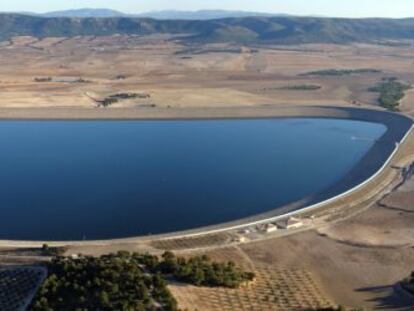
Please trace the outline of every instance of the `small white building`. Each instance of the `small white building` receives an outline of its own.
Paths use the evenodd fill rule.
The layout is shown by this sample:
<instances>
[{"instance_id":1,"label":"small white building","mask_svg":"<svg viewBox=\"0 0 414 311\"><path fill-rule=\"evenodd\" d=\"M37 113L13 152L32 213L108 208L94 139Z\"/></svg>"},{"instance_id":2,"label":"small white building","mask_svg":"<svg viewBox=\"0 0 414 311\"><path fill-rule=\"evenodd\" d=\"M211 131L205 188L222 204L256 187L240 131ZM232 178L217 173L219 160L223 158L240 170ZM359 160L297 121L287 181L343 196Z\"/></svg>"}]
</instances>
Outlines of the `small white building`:
<instances>
[{"instance_id":1,"label":"small white building","mask_svg":"<svg viewBox=\"0 0 414 311\"><path fill-rule=\"evenodd\" d=\"M277 229L278 229L276 225L271 223L267 223L269 224L262 224L258 226L258 230L262 232L269 233L271 233L277 231Z\"/></svg>"},{"instance_id":2,"label":"small white building","mask_svg":"<svg viewBox=\"0 0 414 311\"><path fill-rule=\"evenodd\" d=\"M294 217L290 217L277 222L277 226L282 229L296 229L300 228L304 226L304 224L302 220Z\"/></svg>"},{"instance_id":3,"label":"small white building","mask_svg":"<svg viewBox=\"0 0 414 311\"><path fill-rule=\"evenodd\" d=\"M269 224L267 224L265 228L266 233L272 233L277 231L278 229L276 225L271 223Z\"/></svg>"},{"instance_id":4,"label":"small white building","mask_svg":"<svg viewBox=\"0 0 414 311\"><path fill-rule=\"evenodd\" d=\"M235 238L235 242L239 243L243 243L247 242L247 238L244 236L238 236Z\"/></svg>"}]
</instances>

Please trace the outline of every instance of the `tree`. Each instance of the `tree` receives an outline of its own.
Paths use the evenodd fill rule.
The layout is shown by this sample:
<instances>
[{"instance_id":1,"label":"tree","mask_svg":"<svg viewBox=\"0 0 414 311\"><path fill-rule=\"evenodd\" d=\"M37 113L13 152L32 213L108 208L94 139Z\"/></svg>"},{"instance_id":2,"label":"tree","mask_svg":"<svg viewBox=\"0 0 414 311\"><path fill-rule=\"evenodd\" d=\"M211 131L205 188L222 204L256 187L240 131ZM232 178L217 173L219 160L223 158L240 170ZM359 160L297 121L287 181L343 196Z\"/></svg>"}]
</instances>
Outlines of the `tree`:
<instances>
[{"instance_id":1,"label":"tree","mask_svg":"<svg viewBox=\"0 0 414 311\"><path fill-rule=\"evenodd\" d=\"M110 299L108 293L106 291L102 291L100 294L100 302L103 307L109 307L110 305Z\"/></svg>"},{"instance_id":2,"label":"tree","mask_svg":"<svg viewBox=\"0 0 414 311\"><path fill-rule=\"evenodd\" d=\"M143 309L148 310L161 308L165 310L177 310L177 303L168 288L164 276L173 277L178 280L199 286L216 286L237 287L243 282L255 276L251 273L246 273L237 268L234 263L219 263L211 261L207 256L198 256L188 259L178 258L171 252L164 253L161 260L155 256L148 254L141 255L136 253L120 252L116 254L106 255L98 258L83 256L76 258L55 257L48 265L48 276L37 293L29 310L49 310L70 311L78 309L100 310L104 311L115 310L135 310Z\"/></svg>"}]
</instances>

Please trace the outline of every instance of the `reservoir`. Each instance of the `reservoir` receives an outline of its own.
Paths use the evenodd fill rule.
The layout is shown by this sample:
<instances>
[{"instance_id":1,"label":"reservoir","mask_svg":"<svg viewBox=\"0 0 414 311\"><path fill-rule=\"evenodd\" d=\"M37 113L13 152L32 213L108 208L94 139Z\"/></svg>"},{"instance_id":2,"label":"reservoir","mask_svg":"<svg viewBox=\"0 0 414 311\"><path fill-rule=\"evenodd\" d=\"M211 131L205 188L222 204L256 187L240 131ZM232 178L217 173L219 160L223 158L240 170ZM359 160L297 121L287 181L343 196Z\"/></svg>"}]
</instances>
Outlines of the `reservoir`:
<instances>
[{"instance_id":1,"label":"reservoir","mask_svg":"<svg viewBox=\"0 0 414 311\"><path fill-rule=\"evenodd\" d=\"M322 194L339 182L356 166L388 129L383 124L337 119L309 118L277 118L273 119L140 121L0 121L0 239L17 240L85 240L118 238L169 232L228 222L272 211L305 198ZM377 169L384 163L378 160Z\"/></svg>"}]
</instances>

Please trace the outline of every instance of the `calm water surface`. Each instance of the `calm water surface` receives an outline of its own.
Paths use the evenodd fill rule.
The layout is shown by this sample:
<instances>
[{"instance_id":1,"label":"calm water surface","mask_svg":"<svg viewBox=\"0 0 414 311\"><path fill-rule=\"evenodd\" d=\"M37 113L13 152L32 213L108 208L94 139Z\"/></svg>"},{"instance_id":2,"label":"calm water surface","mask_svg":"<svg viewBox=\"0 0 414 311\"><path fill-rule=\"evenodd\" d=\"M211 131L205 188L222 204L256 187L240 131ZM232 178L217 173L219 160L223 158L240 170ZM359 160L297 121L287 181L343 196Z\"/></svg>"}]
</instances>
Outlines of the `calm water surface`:
<instances>
[{"instance_id":1,"label":"calm water surface","mask_svg":"<svg viewBox=\"0 0 414 311\"><path fill-rule=\"evenodd\" d=\"M346 174L386 130L383 125L364 122L328 119L263 119L259 120L161 121L0 121L0 239L56 240L117 238L187 229L234 220L268 211L326 189Z\"/></svg>"}]
</instances>

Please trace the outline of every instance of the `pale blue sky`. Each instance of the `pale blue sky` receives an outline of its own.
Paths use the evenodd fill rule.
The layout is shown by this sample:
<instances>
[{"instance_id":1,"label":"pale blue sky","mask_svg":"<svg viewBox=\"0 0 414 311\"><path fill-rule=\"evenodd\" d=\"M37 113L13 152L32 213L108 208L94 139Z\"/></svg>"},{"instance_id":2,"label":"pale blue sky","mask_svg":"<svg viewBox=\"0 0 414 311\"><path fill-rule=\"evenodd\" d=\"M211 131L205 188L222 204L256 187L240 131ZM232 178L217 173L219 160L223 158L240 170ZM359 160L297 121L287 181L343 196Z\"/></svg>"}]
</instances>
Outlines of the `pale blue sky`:
<instances>
[{"instance_id":1,"label":"pale blue sky","mask_svg":"<svg viewBox=\"0 0 414 311\"><path fill-rule=\"evenodd\" d=\"M110 8L123 11L127 13L136 13L154 10L165 10L169 9L180 10L219 9L236 10L257 11L279 13L286 13L298 15L316 15L333 16L356 17L414 17L414 0L254 0L146 0L41 0L1 0L0 7L0 11L27 11L40 12L87 7L104 8Z\"/></svg>"}]
</instances>

